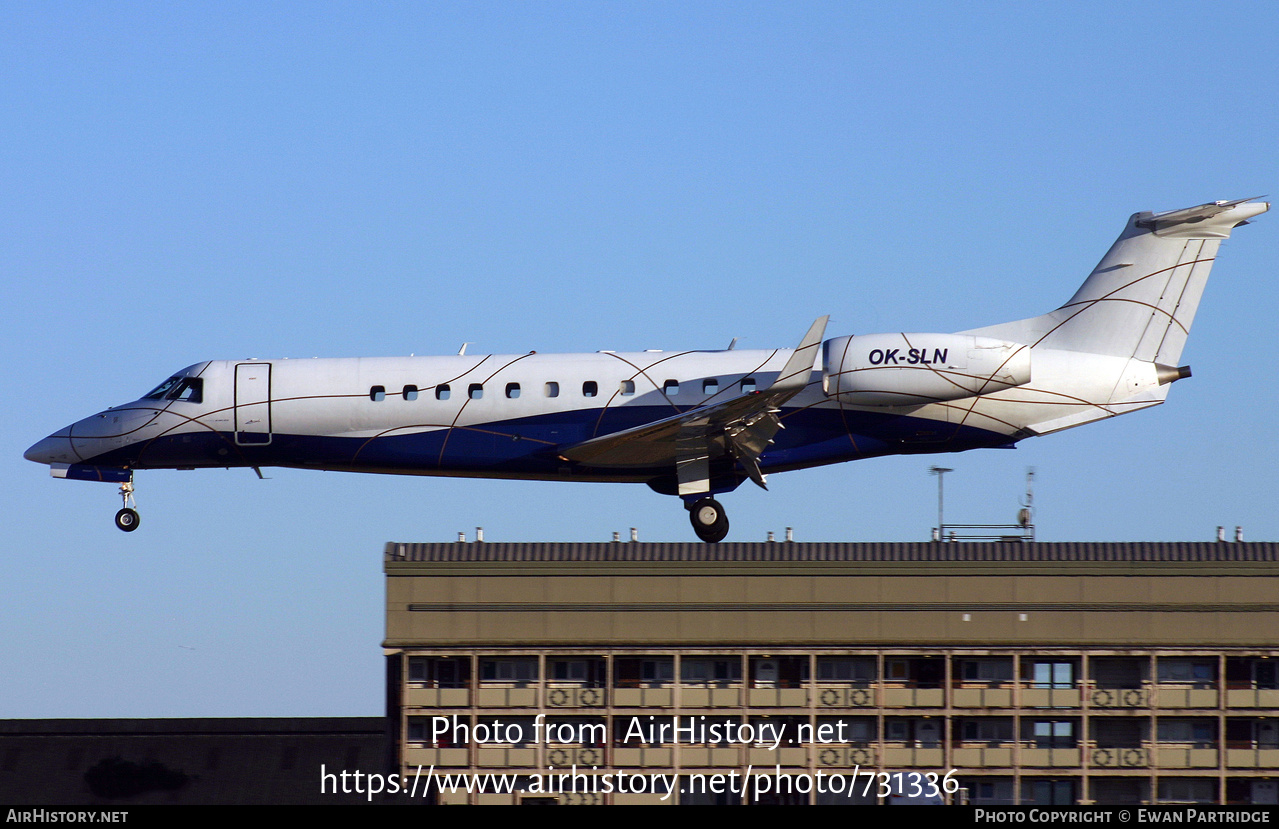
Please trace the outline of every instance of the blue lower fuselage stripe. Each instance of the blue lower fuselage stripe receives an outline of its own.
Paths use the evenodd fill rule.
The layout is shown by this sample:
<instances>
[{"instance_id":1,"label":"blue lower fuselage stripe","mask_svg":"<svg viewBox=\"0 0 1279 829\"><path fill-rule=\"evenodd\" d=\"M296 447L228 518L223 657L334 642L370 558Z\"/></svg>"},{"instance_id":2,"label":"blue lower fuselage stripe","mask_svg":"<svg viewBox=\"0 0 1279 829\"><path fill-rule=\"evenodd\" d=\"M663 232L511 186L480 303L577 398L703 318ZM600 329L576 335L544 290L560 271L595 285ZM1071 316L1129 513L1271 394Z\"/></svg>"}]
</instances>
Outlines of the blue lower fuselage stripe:
<instances>
[{"instance_id":1,"label":"blue lower fuselage stripe","mask_svg":"<svg viewBox=\"0 0 1279 829\"><path fill-rule=\"evenodd\" d=\"M288 466L435 475L493 473L524 477L562 478L569 471L632 480L668 473L669 469L593 467L566 462L557 457L563 447L670 416L670 409L619 407L606 410L580 410L446 429L368 437L271 434L268 443L237 443L235 433L210 431L175 433L123 447L88 460L92 464L117 467L148 468L254 466ZM787 413L773 443L759 460L764 473L900 453L955 451L1009 444L1009 435L958 425L889 413L813 408Z\"/></svg>"}]
</instances>

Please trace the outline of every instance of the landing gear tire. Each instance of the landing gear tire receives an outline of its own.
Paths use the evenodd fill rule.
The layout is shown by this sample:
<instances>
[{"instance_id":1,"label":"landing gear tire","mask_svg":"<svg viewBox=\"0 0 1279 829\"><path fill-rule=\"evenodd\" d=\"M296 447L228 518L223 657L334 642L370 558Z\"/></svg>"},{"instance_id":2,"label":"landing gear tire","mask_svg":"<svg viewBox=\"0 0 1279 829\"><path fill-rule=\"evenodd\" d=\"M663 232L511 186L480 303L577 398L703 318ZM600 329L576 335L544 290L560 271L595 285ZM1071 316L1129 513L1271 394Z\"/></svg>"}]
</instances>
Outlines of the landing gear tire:
<instances>
[{"instance_id":1,"label":"landing gear tire","mask_svg":"<svg viewBox=\"0 0 1279 829\"><path fill-rule=\"evenodd\" d=\"M140 518L136 510L129 508L123 508L116 513L115 518L115 524L117 528L125 532L131 532L137 529L140 523Z\"/></svg>"},{"instance_id":2,"label":"landing gear tire","mask_svg":"<svg viewBox=\"0 0 1279 829\"><path fill-rule=\"evenodd\" d=\"M728 535L729 524L725 511L720 503L708 497L697 500L690 508L690 521L697 536L702 540L708 543L716 543L724 539Z\"/></svg>"}]
</instances>

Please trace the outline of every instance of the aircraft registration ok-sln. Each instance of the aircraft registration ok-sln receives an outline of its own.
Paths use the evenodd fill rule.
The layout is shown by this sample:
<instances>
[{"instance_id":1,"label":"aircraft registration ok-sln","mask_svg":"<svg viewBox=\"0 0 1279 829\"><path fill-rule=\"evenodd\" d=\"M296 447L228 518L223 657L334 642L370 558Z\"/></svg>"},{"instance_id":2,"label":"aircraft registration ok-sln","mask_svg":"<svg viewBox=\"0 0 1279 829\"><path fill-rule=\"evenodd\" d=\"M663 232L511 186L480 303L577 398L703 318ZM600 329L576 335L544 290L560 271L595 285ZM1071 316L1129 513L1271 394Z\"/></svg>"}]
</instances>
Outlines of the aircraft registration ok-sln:
<instances>
[{"instance_id":1,"label":"aircraft registration ok-sln","mask_svg":"<svg viewBox=\"0 0 1279 829\"><path fill-rule=\"evenodd\" d=\"M1218 247L1234 228L1270 207L1244 199L1161 213L1138 212L1074 296L1060 308L1038 317L956 333L893 333L824 338L826 316L815 321L795 349L465 356L389 358L201 362L182 370L138 400L85 418L39 441L24 454L59 477L119 483L124 506L115 516L118 528L132 532L140 521L133 505L133 473L138 469L277 466L358 472L551 480L638 482L683 499L698 537L711 543L725 538L729 522L715 497L749 480L764 487L766 474L889 454L947 452L999 446L1159 404L1174 381L1190 375L1178 362Z\"/></svg>"}]
</instances>

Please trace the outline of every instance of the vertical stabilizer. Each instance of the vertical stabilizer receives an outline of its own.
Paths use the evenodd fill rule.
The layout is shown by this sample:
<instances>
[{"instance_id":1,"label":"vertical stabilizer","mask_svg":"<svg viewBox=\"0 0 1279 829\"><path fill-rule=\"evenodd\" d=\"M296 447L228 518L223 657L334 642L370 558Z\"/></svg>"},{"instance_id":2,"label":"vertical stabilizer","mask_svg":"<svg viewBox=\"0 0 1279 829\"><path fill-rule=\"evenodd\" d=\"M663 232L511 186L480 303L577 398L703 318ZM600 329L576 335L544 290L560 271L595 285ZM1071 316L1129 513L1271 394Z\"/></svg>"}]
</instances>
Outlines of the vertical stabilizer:
<instances>
[{"instance_id":1,"label":"vertical stabilizer","mask_svg":"<svg viewBox=\"0 0 1279 829\"><path fill-rule=\"evenodd\" d=\"M1125 230L1072 298L1063 306L1043 316L966 332L1027 342L1034 346L1128 358L1168 365L1177 365L1220 242L1229 237L1232 228L1269 209L1269 203L1244 201L1219 202L1163 213L1142 212L1131 216Z\"/></svg>"}]
</instances>

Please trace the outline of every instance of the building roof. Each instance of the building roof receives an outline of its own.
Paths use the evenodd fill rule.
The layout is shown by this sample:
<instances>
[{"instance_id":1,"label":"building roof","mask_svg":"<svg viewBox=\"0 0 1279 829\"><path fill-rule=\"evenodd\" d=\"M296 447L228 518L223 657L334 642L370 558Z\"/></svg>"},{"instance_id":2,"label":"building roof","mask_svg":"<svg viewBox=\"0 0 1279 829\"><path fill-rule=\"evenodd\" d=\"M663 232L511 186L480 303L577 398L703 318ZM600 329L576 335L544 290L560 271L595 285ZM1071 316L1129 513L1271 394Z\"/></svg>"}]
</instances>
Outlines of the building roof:
<instances>
[{"instance_id":1,"label":"building roof","mask_svg":"<svg viewBox=\"0 0 1279 829\"><path fill-rule=\"evenodd\" d=\"M613 542L595 543L414 543L388 542L385 546L385 562L458 563L577 562L734 562L1120 562L1203 562L1208 563L1279 562L1279 542L1159 542L947 543L925 542L872 543L796 542L724 543Z\"/></svg>"}]
</instances>

